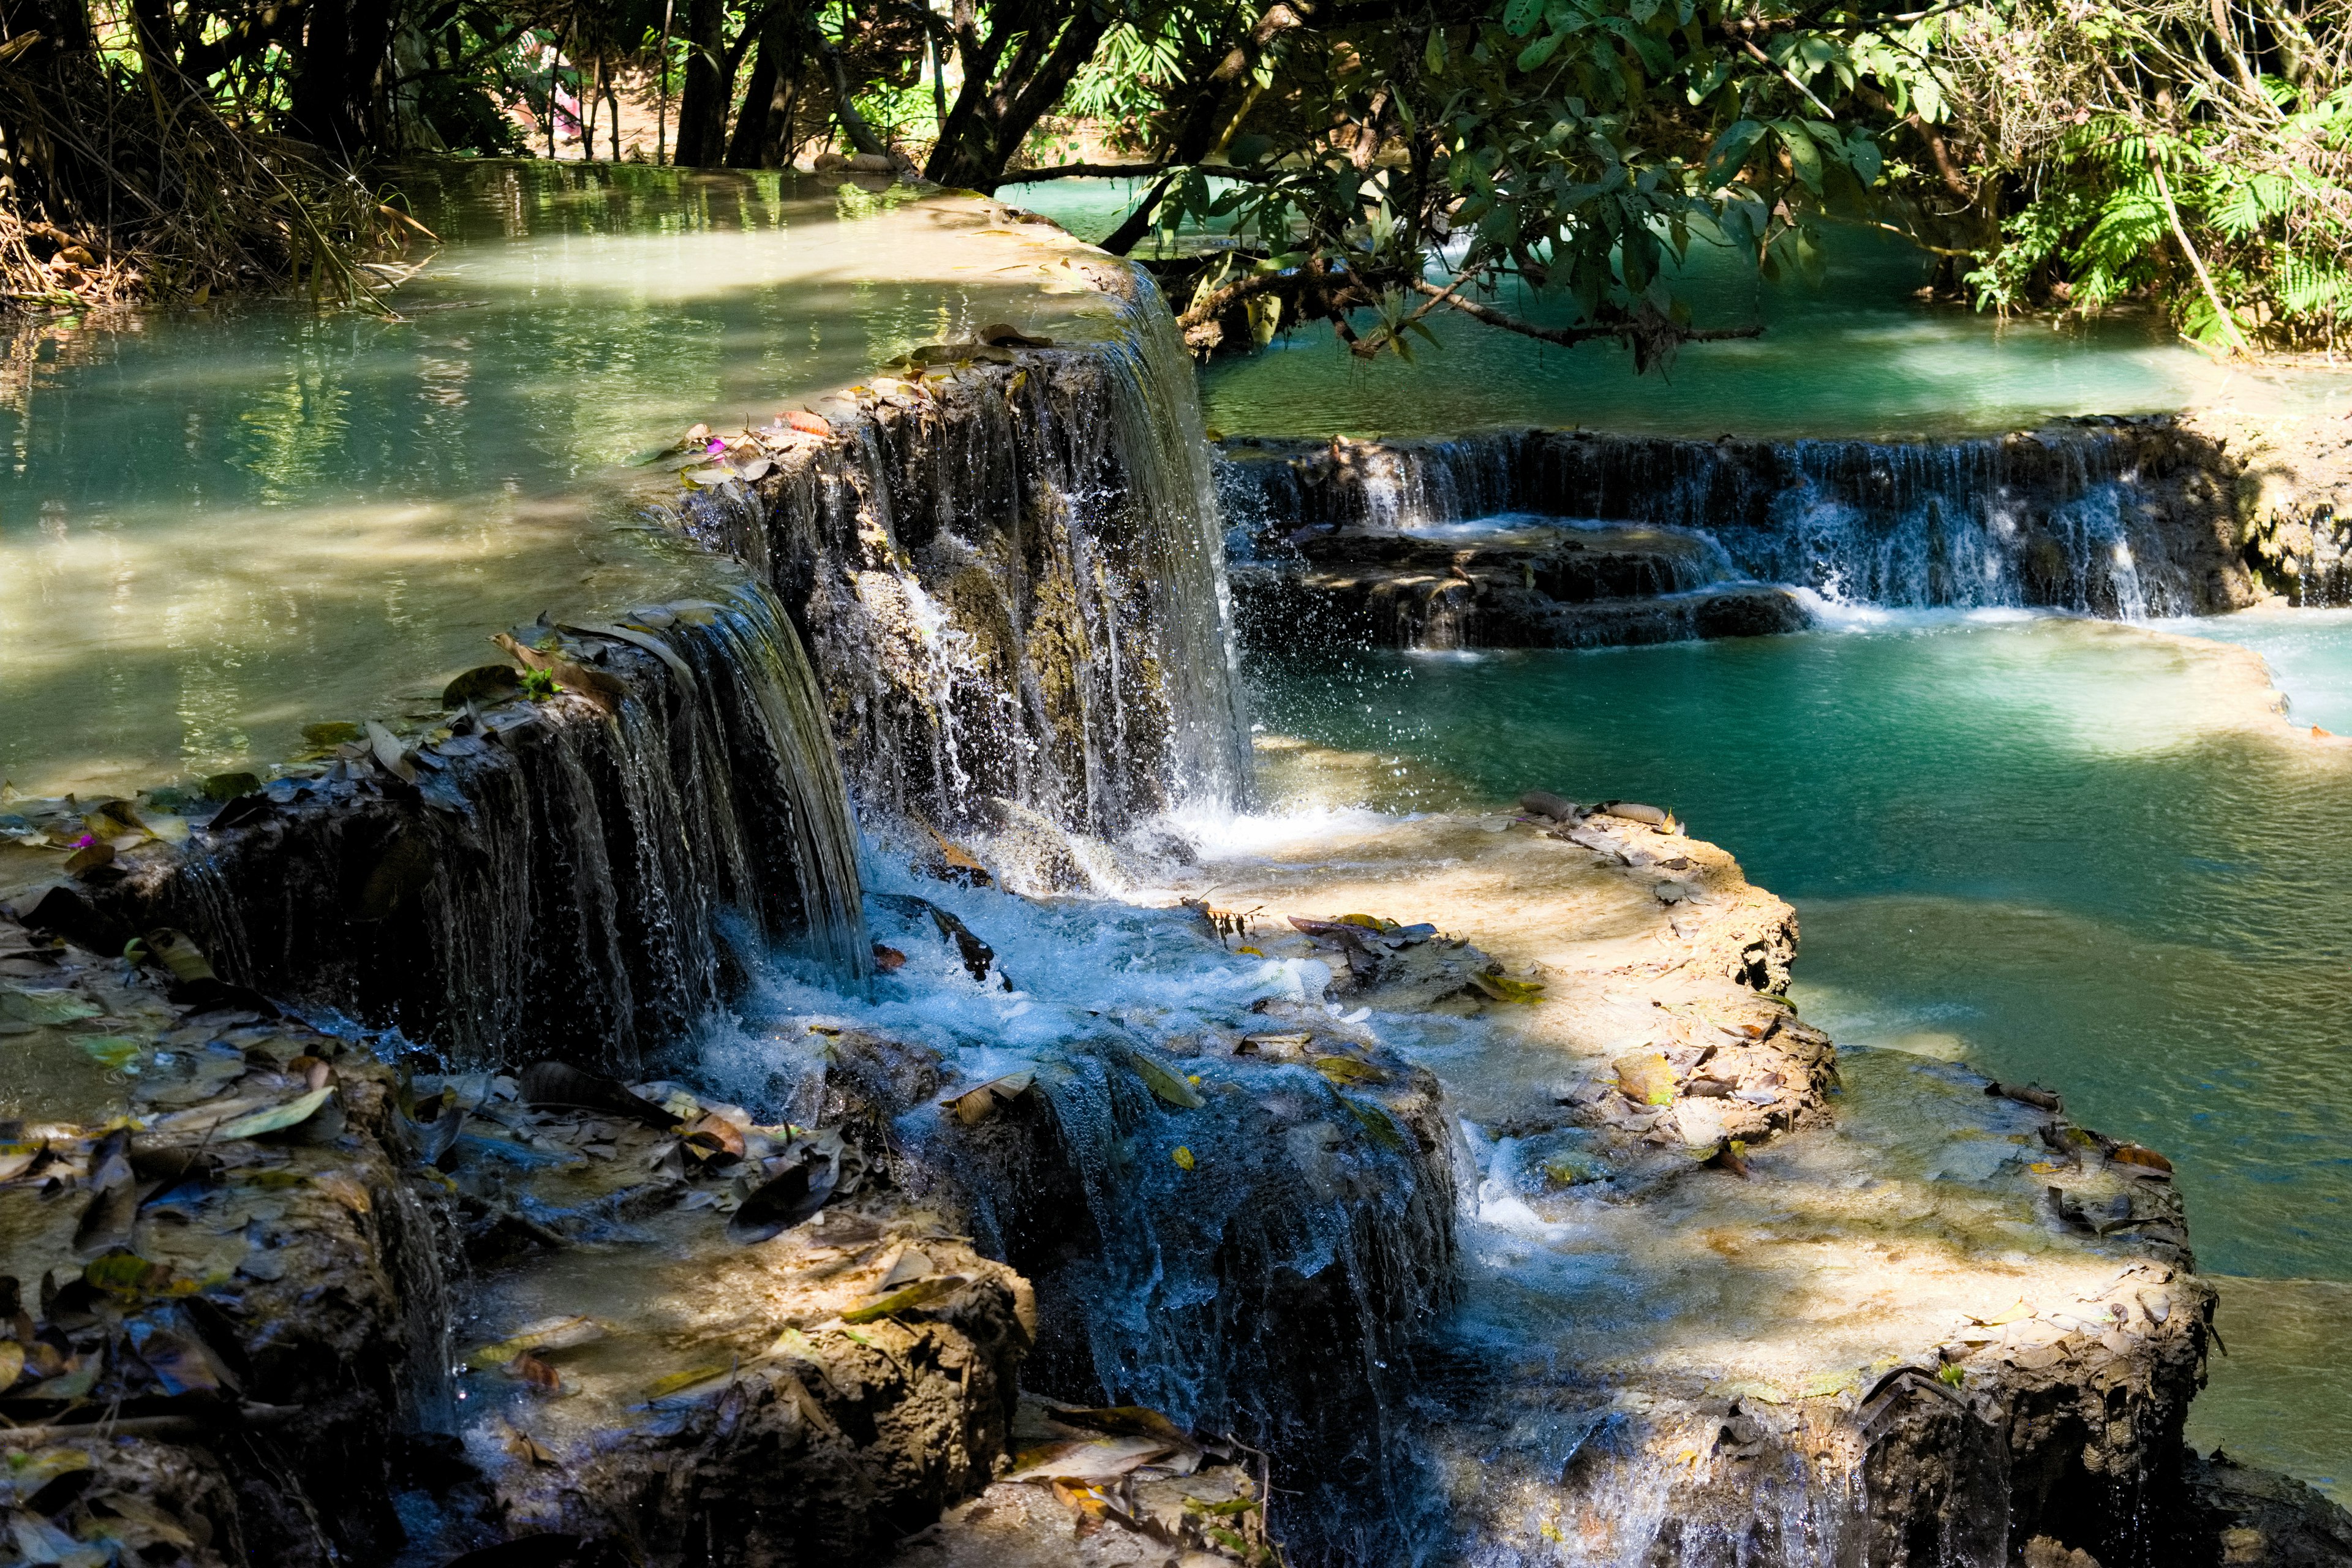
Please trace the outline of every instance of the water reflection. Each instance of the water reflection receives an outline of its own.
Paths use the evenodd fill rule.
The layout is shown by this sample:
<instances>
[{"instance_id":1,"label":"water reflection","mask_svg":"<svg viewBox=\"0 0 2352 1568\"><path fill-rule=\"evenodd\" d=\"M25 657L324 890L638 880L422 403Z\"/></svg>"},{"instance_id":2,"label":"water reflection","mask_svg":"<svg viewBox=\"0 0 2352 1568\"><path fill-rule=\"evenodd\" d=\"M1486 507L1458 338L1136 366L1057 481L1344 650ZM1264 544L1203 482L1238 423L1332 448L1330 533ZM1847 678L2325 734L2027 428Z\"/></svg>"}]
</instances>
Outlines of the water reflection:
<instances>
[{"instance_id":1,"label":"water reflection","mask_svg":"<svg viewBox=\"0 0 2352 1568\"><path fill-rule=\"evenodd\" d=\"M633 524L635 487L667 476L634 466L695 422L757 421L856 378L902 348L1005 320L1077 338L1101 331L1099 298L1055 283L1062 247L1046 230L1006 228L983 205L758 174L492 164L422 169L404 179L420 219L451 242L395 299L404 319L392 321L265 300L19 327L0 341L0 435L12 459L0 485L0 777L25 793L118 790L288 755L305 723L430 700L443 679L488 656L486 634L556 605L676 597L693 564Z\"/></svg>"}]
</instances>

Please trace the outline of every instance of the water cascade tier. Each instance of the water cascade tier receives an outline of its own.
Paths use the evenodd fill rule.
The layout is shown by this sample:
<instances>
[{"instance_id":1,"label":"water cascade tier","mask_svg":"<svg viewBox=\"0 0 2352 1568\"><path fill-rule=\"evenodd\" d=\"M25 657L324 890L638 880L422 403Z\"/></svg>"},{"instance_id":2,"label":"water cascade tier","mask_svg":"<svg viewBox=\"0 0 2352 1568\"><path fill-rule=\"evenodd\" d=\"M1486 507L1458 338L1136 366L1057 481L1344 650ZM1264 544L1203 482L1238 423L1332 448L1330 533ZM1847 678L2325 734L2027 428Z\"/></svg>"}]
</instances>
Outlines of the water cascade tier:
<instances>
[{"instance_id":1,"label":"water cascade tier","mask_svg":"<svg viewBox=\"0 0 2352 1568\"><path fill-rule=\"evenodd\" d=\"M119 804L126 851L90 877L49 879L21 889L16 902L32 922L109 952L159 927L188 932L221 983L338 1011L486 1066L552 1056L612 1068L634 1066L677 1039L725 996L731 967L727 937L790 944L845 976L867 970L854 820L814 683L793 631L765 592L746 586L729 599L639 606L621 624L527 627L510 640L530 669L570 693L547 702L522 696L511 667L488 666L430 726L371 724L324 761L178 820Z\"/></svg>"},{"instance_id":2,"label":"water cascade tier","mask_svg":"<svg viewBox=\"0 0 2352 1568\"><path fill-rule=\"evenodd\" d=\"M1694 440L1536 430L1422 442L1227 443L1218 481L1234 523L1249 528L1264 564L1246 580L1251 591L1307 591L1327 600L1380 641L1408 646L1562 646L1790 628L1802 615L1743 584L1797 587L1842 603L1907 607L2043 606L2126 620L2214 612L2250 603L2254 581L2238 550L2234 470L2212 438L2169 418L2071 422L2012 437L1925 442ZM1610 550L1650 555L1649 575L1579 567ZM1675 592L1697 596L1664 618L1632 601ZM1627 526L1680 536L1626 540ZM1440 554L1465 552L1458 573Z\"/></svg>"},{"instance_id":3,"label":"water cascade tier","mask_svg":"<svg viewBox=\"0 0 2352 1568\"><path fill-rule=\"evenodd\" d=\"M786 603L814 658L856 794L868 808L960 826L986 800L1010 801L1070 828L1111 835L1181 804L1228 809L1246 797L1217 510L1187 364L1165 307L1145 281L1104 263L1086 274L1119 304L1118 329L1106 342L1079 348L943 347L937 369L824 404L834 435L785 446L761 477L693 492L671 514L687 534L748 563Z\"/></svg>"}]
</instances>

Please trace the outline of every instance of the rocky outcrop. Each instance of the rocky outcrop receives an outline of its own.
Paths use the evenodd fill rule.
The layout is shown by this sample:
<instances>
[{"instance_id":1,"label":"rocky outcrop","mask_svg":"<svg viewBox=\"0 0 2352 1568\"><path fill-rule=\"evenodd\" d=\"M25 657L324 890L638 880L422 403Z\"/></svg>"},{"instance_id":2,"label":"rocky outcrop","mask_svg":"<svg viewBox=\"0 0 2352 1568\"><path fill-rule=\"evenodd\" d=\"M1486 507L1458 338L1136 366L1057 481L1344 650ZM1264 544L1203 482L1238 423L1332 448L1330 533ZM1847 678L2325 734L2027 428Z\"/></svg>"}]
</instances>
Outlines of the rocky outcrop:
<instances>
[{"instance_id":1,"label":"rocky outcrop","mask_svg":"<svg viewBox=\"0 0 2352 1568\"><path fill-rule=\"evenodd\" d=\"M364 1050L226 995L173 1004L152 980L0 921L0 1027L16 1112L0 1130L0 1408L19 1556L70 1563L135 1551L143 1561L309 1565L388 1559L403 1537L391 1498L399 1436L443 1402L441 1263L448 1233L437 1194L408 1173L391 1072Z\"/></svg>"},{"instance_id":2,"label":"rocky outcrop","mask_svg":"<svg viewBox=\"0 0 2352 1568\"><path fill-rule=\"evenodd\" d=\"M1728 582L1720 552L1698 536L1633 527L1566 529L1528 524L1462 540L1367 531L1305 531L1279 555L1238 565L1232 571L1238 627L1245 645L1275 651L1305 644L1433 649L1490 647L1588 647L1760 635L1804 629L1811 620L1795 596L1777 587Z\"/></svg>"},{"instance_id":3,"label":"rocky outcrop","mask_svg":"<svg viewBox=\"0 0 2352 1568\"><path fill-rule=\"evenodd\" d=\"M2195 410L2188 419L2221 459L2218 470L2231 485L2244 557L2263 585L2294 605L2319 607L2352 605L2352 440L2340 416L2266 409L2258 413L2230 408Z\"/></svg>"},{"instance_id":4,"label":"rocky outcrop","mask_svg":"<svg viewBox=\"0 0 2352 1568\"><path fill-rule=\"evenodd\" d=\"M1455 1318L1424 1347L1423 1476L1444 1500L1438 1553L1499 1563L2179 1563L2221 1561L2215 1510L2260 1502L2191 1503L2181 1422L2203 1373L2213 1292L2191 1272L2179 1201L2160 1156L2074 1127L2049 1094L2008 1091L1964 1071L1879 1052L1847 1064L1782 1001L1796 935L1788 907L1747 885L1729 858L1642 807L1579 807L1549 796L1514 821L1427 817L1318 845L1314 859L1211 861L1200 873L1238 907L1264 906L1253 941L1279 953L1280 910L1354 907L1475 934L1496 973L1475 998L1364 990L1376 1009L1477 1014L1495 1059L1456 1079L1456 1109L1482 1131L1481 1209L1505 1216L1472 1244L1490 1257ZM1529 1247L1549 1225L1575 1238L1566 1279L1534 1262L1527 1279L1490 1260ZM2266 1540L2325 1541L2326 1510L2283 1495Z\"/></svg>"}]
</instances>

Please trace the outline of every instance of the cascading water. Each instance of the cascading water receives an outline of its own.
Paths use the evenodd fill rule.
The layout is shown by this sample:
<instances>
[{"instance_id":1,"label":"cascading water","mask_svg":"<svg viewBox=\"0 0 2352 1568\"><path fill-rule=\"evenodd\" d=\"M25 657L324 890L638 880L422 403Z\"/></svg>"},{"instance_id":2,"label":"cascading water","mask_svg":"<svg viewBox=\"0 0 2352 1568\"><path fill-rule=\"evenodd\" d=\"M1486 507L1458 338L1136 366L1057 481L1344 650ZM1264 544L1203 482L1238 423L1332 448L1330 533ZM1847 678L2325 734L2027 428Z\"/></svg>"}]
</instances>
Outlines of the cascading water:
<instances>
[{"instance_id":1,"label":"cascading water","mask_svg":"<svg viewBox=\"0 0 2352 1568\"><path fill-rule=\"evenodd\" d=\"M1305 1065L1232 1054L1242 1032L1293 1011L1370 1044L1381 1026L1328 1016L1319 997L1330 973L1319 963L1272 962L1226 951L1189 912L1117 901L1045 902L919 879L885 855L872 856L885 912L919 897L949 910L993 948L994 966L976 978L924 913L877 912L877 935L908 956L866 995L848 995L788 964L763 971L731 1020L712 1025L700 1047L704 1070L751 1103L807 1105L809 1076L830 1070L817 1030L852 1030L937 1055L958 1091L1014 1072L1033 1075L1034 1088L998 1117L971 1128L936 1103L918 1103L891 1125L908 1184L951 1194L984 1250L1011 1263L1036 1288L1041 1333L1024 1376L1034 1391L1083 1403L1147 1405L1202 1431L1229 1433L1269 1453L1286 1498L1282 1525L1298 1560L1363 1563L1409 1560L1436 1527L1404 1420L1416 1347L1455 1294L1455 1134L1435 1079L1401 1066L1382 1087L1336 1084Z\"/></svg>"},{"instance_id":2,"label":"cascading water","mask_svg":"<svg viewBox=\"0 0 2352 1568\"><path fill-rule=\"evenodd\" d=\"M1715 442L1512 431L1442 442L1241 444L1226 451L1220 488L1238 514L1264 519L1268 537L1303 526L1417 531L1501 511L1635 522L1706 533L1746 575L1857 603L1908 607L2048 606L2129 620L2232 607L2247 595L2245 573L2235 553L2235 519L2212 452L2166 421L2075 424L2011 437L1900 444L1859 441Z\"/></svg>"},{"instance_id":3,"label":"cascading water","mask_svg":"<svg viewBox=\"0 0 2352 1568\"><path fill-rule=\"evenodd\" d=\"M604 709L576 699L551 710L513 703L422 736L401 754L414 782L357 756L274 781L236 829L210 834L163 888L145 890L141 920L188 928L231 978L385 1025L470 1060L510 1062L542 1054L625 1068L680 1037L720 998L729 970L728 910L854 981L868 969L851 813L810 669L790 626L763 590L738 588L722 604L695 601L628 612L646 630L575 637L564 647L612 685Z\"/></svg>"},{"instance_id":4,"label":"cascading water","mask_svg":"<svg viewBox=\"0 0 2352 1568\"><path fill-rule=\"evenodd\" d=\"M857 797L866 808L959 824L982 798L1008 799L1070 827L1110 835L1183 802L1234 805L1247 796L1215 494L1188 364L1165 305L1144 279L1120 272L1111 335L1085 348L1030 351L1017 369L982 362L915 382L882 382L874 393L834 406L836 438L785 453L774 476L689 495L667 518L674 527L743 561L777 590L813 651Z\"/></svg>"}]
</instances>

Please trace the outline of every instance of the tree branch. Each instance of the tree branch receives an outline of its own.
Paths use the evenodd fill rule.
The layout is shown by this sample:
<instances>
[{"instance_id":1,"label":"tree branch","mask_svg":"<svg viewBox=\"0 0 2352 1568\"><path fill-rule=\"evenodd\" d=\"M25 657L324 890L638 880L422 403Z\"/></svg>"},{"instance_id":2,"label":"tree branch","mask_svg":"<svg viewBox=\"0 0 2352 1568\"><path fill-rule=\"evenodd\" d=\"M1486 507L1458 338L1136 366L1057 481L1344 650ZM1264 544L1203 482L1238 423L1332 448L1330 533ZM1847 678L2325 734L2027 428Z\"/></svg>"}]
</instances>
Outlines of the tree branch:
<instances>
[{"instance_id":1,"label":"tree branch","mask_svg":"<svg viewBox=\"0 0 2352 1568\"><path fill-rule=\"evenodd\" d=\"M1416 280L1412 286L1417 292L1440 298L1446 305L1490 326L1568 348L1603 338L1631 339L1639 329L1632 322L1549 329L1505 313L1476 301L1461 298L1423 280ZM1760 337L1765 330L1762 324L1726 329L1675 329L1675 336L1682 342L1730 341Z\"/></svg>"}]
</instances>

